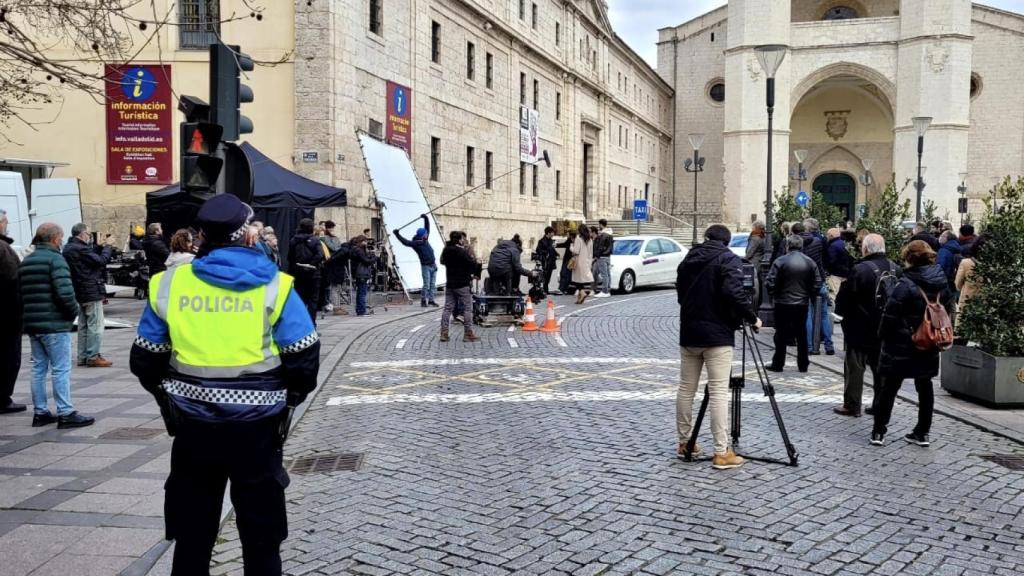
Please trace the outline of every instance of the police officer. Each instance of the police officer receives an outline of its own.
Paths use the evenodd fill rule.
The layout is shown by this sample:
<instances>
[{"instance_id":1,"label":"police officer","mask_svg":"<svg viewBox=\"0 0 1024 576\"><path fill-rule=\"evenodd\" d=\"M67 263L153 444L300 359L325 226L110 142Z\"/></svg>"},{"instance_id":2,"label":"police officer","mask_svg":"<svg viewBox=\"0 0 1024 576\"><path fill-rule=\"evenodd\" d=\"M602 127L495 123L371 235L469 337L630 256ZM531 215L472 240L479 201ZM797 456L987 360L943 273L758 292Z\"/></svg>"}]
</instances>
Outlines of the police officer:
<instances>
[{"instance_id":1,"label":"police officer","mask_svg":"<svg viewBox=\"0 0 1024 576\"><path fill-rule=\"evenodd\" d=\"M151 278L149 302L143 313L130 359L131 369L144 387L156 397L169 432L174 438L165 497L166 537L176 541L172 576L208 576L211 556L218 532L222 500L228 479L241 540L246 576L281 575L280 545L288 533L284 491L289 481L282 464L282 444L291 410L315 388L319 359L319 339L306 308L294 290L292 280L252 246L247 227L254 211L230 193L212 197L200 209L196 220L203 243L198 257L191 263L175 267Z\"/></svg>"}]
</instances>

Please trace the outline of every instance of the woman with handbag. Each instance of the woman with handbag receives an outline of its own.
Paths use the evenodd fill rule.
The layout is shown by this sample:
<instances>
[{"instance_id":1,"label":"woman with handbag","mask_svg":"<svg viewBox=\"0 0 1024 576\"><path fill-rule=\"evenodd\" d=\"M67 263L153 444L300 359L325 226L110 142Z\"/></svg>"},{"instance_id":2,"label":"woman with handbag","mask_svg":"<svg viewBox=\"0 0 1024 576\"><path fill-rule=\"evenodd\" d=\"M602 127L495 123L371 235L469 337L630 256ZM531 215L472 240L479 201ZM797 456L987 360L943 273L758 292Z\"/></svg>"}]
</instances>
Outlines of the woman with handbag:
<instances>
[{"instance_id":1,"label":"woman with handbag","mask_svg":"<svg viewBox=\"0 0 1024 576\"><path fill-rule=\"evenodd\" d=\"M572 284L576 289L576 303L581 305L590 294L590 289L594 280L592 269L593 261L593 238L589 229L586 225L580 225L578 234L570 249L572 254L568 267L572 272L571 276Z\"/></svg>"}]
</instances>

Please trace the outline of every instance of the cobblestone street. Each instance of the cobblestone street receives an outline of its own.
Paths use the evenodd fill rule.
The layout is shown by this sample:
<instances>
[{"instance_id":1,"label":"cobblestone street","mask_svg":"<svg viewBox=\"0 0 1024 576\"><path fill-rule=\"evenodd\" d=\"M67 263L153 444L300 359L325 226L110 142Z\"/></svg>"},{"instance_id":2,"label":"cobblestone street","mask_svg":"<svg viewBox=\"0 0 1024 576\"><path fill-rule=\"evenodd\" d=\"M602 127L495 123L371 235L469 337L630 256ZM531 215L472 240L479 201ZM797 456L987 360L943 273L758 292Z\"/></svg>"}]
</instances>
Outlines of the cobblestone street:
<instances>
[{"instance_id":1,"label":"cobblestone street","mask_svg":"<svg viewBox=\"0 0 1024 576\"><path fill-rule=\"evenodd\" d=\"M886 447L869 446L870 419L840 418L830 411L842 394L842 377L818 367L798 375L792 361L783 375L772 375L783 417L801 457L797 468L751 461L737 471L714 471L707 460L688 464L675 457L674 398L678 375L677 318L674 291L653 291L578 307L560 299L561 334L524 333L499 326L482 330L482 343L464 344L457 326L451 343L437 343L437 313L379 326L354 343L312 403L286 446L286 458L295 459L342 454L355 454L356 471L293 471L289 491L290 536L283 546L288 574L551 574L1020 574L1024 567L1024 474L981 458L993 454L1024 454L1021 445L937 414L930 449L914 447L900 438L914 423L916 406L898 401ZM752 369L744 395L741 453L784 459L786 452ZM240 546L230 521L216 552L217 574L241 574ZM700 443L712 445L705 424Z\"/></svg>"}]
</instances>

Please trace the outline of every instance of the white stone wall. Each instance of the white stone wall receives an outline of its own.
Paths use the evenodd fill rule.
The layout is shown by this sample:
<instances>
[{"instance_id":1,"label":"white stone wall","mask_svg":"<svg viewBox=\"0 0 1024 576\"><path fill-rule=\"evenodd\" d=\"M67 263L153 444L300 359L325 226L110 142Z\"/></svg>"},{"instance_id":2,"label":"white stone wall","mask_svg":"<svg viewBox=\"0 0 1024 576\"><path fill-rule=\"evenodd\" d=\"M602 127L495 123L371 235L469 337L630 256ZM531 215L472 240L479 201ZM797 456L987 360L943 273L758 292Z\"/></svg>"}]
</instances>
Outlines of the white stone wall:
<instances>
[{"instance_id":1,"label":"white stone wall","mask_svg":"<svg viewBox=\"0 0 1024 576\"><path fill-rule=\"evenodd\" d=\"M437 219L444 230L466 230L484 257L496 240L517 233L531 244L552 219L583 217L583 188L588 188L589 218L621 216L618 199L609 194L609 185L625 185L642 191L648 184L656 205L670 188L670 175L663 166L671 141L670 107L672 91L642 61L610 36L605 15L591 2L568 3L552 0L525 2L525 18L519 19L519 0L415 0L385 3L382 36L367 31L367 1L347 0L297 8L297 121L296 152L319 151L319 164L299 164L300 173L348 189L349 209L323 211L319 215L344 223L350 236L364 229L376 213L371 207L372 191L354 132L367 129L370 121L386 122L386 82L390 80L412 88L413 139L412 162L430 203L437 206L471 189L466 180L467 146L474 147L474 185L485 182L485 153L492 152L494 178L512 169L512 174L441 209ZM520 72L526 75L526 105L533 107L533 81L537 81L541 145L551 153L553 168L538 167L538 191L534 197L531 166L526 168L524 194L520 194L519 141ZM437 181L430 181L431 137L440 139L440 174ZM441 24L441 62L431 63L431 22ZM583 142L593 143L593 178L583 182ZM608 124L630 130L628 147L608 140ZM475 79L467 79L467 41L475 46ZM607 79L619 73L630 76L630 90L619 90ZM494 61L493 88L486 87L486 59L489 52ZM556 171L561 173L560 194L555 193ZM537 4L537 28L533 27L533 4ZM561 100L561 115L556 119L556 100Z\"/></svg>"}]
</instances>

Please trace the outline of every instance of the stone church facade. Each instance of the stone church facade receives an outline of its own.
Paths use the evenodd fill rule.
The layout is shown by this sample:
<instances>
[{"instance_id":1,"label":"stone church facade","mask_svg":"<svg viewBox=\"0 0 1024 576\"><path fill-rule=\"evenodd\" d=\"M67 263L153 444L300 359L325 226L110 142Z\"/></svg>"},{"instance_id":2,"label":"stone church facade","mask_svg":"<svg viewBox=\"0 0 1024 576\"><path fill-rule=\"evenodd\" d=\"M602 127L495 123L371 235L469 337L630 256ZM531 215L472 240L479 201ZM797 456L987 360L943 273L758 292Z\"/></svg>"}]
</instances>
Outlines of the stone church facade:
<instances>
[{"instance_id":1,"label":"stone church facade","mask_svg":"<svg viewBox=\"0 0 1024 576\"><path fill-rule=\"evenodd\" d=\"M411 161L430 204L435 207L492 178L493 183L441 209L438 221L447 230L466 230L482 257L498 238L510 238L515 232L532 245L552 220L563 218L620 218L635 198L647 198L656 208L671 211L672 88L612 31L604 2L589 0L411 0L404 2L340 0L331 2L295 3L295 171L319 181L348 189L349 209L318 211L318 218L333 218L353 236L375 221L373 193L356 135L358 129L386 138L388 82L399 84L411 90ZM519 167L520 112L522 106L538 111L540 148L550 151L553 167Z\"/></svg>"},{"instance_id":2,"label":"stone church facade","mask_svg":"<svg viewBox=\"0 0 1024 576\"><path fill-rule=\"evenodd\" d=\"M913 199L917 166L917 138L911 119L920 115L934 118L925 138L922 166L926 166L924 197L957 222L958 185L966 181L971 212L979 215L997 177L1024 173L1024 100L1017 84L1024 68L1024 17L962 0L730 0L729 4L683 24L659 30L658 71L675 90L676 164L693 155L685 135L704 132L708 137L700 153L707 158L706 170L701 176L697 210L720 215L725 223L745 227L765 213L767 123L765 76L753 49L764 44L786 44L790 48L777 74L774 125L773 190L823 190L827 200L856 217L857 207L868 202L893 179ZM675 195L687 207L693 198L692 180L680 178L675 181ZM796 150L803 154L807 181L797 180Z\"/></svg>"}]
</instances>

